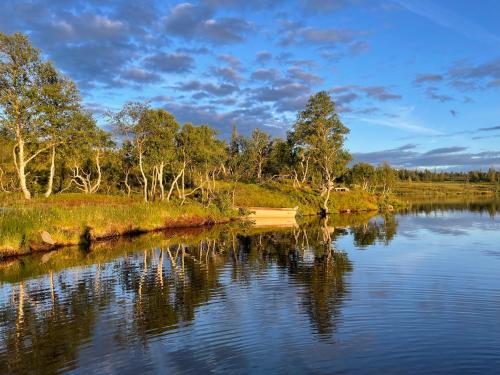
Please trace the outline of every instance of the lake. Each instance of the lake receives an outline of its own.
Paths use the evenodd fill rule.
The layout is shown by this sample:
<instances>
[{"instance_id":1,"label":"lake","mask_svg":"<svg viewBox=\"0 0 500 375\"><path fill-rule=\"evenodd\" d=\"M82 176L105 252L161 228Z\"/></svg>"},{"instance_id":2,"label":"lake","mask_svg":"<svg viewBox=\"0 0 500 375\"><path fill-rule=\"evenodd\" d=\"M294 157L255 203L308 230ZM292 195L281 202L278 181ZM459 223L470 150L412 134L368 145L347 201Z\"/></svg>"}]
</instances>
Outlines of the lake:
<instances>
[{"instance_id":1,"label":"lake","mask_svg":"<svg viewBox=\"0 0 500 375\"><path fill-rule=\"evenodd\" d=\"M0 268L0 374L40 373L109 374L167 373L184 374L303 374L366 374L371 373L494 374L500 367L500 221L496 215L500 203L493 201L467 203L458 202L413 204L406 212L392 215L336 215L324 222L316 218L305 219L295 228L254 228L243 224L172 231L96 245L90 249L70 248L1 263Z\"/></svg>"}]
</instances>

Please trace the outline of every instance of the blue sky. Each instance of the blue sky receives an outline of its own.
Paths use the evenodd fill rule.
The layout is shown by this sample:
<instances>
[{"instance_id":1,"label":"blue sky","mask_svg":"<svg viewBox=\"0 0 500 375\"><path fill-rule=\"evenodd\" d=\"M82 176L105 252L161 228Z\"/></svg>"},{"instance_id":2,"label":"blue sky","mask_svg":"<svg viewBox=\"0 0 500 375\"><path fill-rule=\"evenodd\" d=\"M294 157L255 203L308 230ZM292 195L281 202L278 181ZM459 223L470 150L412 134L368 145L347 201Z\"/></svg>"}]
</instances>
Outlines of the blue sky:
<instances>
[{"instance_id":1,"label":"blue sky","mask_svg":"<svg viewBox=\"0 0 500 375\"><path fill-rule=\"evenodd\" d=\"M344 122L351 130L347 143L356 160L377 163L387 160L396 166L459 169L500 167L500 105L500 25L497 19L500 12L500 3L493 0L470 1L390 0L273 0L208 0L188 2L158 1L120 1L6 0L0 4L0 30L9 33L16 31L28 33L34 44L64 72L78 82L86 105L99 116L107 108L117 108L129 100L150 100L153 106L163 107L173 113L180 122L206 123L219 129L221 137L227 137L233 123L246 135L256 126L278 136L284 136L310 95L321 90L330 91Z\"/></svg>"}]
</instances>

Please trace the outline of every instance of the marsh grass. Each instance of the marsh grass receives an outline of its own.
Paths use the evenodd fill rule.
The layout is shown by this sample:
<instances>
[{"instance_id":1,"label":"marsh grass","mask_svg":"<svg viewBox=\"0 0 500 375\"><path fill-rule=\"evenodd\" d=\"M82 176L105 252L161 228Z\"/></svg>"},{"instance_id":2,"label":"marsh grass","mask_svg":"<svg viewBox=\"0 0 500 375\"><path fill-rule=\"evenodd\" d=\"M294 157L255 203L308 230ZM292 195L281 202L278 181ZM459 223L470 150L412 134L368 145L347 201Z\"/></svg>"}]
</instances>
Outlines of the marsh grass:
<instances>
[{"instance_id":1,"label":"marsh grass","mask_svg":"<svg viewBox=\"0 0 500 375\"><path fill-rule=\"evenodd\" d=\"M494 195L496 191L495 185L490 183L470 183L448 182L398 182L394 189L394 193L400 196L417 197L441 197L467 195Z\"/></svg>"}]
</instances>

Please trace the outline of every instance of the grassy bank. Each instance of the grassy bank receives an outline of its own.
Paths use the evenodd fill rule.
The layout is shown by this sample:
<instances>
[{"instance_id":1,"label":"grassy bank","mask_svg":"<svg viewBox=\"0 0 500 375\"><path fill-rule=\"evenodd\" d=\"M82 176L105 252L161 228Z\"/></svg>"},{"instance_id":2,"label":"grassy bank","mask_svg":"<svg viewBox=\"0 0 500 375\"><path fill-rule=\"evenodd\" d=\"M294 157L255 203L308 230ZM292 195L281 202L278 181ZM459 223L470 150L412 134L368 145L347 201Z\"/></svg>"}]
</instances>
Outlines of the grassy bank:
<instances>
[{"instance_id":1,"label":"grassy bank","mask_svg":"<svg viewBox=\"0 0 500 375\"><path fill-rule=\"evenodd\" d=\"M227 221L231 218L237 216L237 212L232 210L224 212L215 206L205 207L198 203L190 201L181 206L178 202L162 202L144 203L138 198L96 195L66 194L47 198L37 198L27 202L11 195L2 195L0 203L1 210L0 215L0 252L4 254L9 253L23 253L36 248L41 244L40 232L46 231L58 245L79 244L91 240L101 239L121 235L151 231L164 228L193 226Z\"/></svg>"},{"instance_id":2,"label":"grassy bank","mask_svg":"<svg viewBox=\"0 0 500 375\"><path fill-rule=\"evenodd\" d=\"M236 210L223 208L224 204L204 206L195 201L188 201L182 206L179 201L145 203L138 197L72 194L68 193L45 198L37 197L30 201L26 201L16 194L0 194L0 255L14 255L27 253L33 250L45 250L48 246L43 243L42 232L48 232L57 246L86 243L96 240L169 228L196 226L229 221L239 216ZM307 188L297 189L287 183L271 183L262 185L239 183L218 182L219 191L229 199L235 189L235 206L299 207L299 212L304 215L318 214L322 199L318 193ZM380 204L378 197L362 191L332 193L330 208L331 213L376 211Z\"/></svg>"},{"instance_id":3,"label":"grassy bank","mask_svg":"<svg viewBox=\"0 0 500 375\"><path fill-rule=\"evenodd\" d=\"M243 222L232 222L224 225L183 228L151 233L143 236L117 238L112 241L93 243L88 250L78 246L68 247L54 251L33 254L22 258L10 258L0 262L0 284L3 282L16 283L26 279L57 272L70 267L81 267L106 263L126 254L131 254L141 250L148 252L148 259L151 253L151 249L165 249L172 245L181 244L188 246L198 245L201 241L217 241L224 245L219 248L229 251L235 237L240 235L253 236L273 230L275 232L289 232L295 229L282 227L272 228L260 228L247 225ZM365 225L377 212L365 212L351 215L331 215L328 220L328 225L337 229ZM319 228L321 222L319 217L308 216L299 221L300 230L311 228Z\"/></svg>"}]
</instances>

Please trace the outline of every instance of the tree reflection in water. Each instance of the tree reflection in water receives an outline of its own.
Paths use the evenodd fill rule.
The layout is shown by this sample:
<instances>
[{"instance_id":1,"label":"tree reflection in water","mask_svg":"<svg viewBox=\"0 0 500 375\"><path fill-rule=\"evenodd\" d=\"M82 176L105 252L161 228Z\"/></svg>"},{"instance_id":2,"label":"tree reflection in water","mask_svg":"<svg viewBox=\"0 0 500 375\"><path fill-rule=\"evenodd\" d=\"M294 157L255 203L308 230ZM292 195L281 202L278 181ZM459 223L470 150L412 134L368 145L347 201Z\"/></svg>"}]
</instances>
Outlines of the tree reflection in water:
<instances>
[{"instance_id":1,"label":"tree reflection in water","mask_svg":"<svg viewBox=\"0 0 500 375\"><path fill-rule=\"evenodd\" d=\"M320 338L330 337L335 331L343 300L348 292L345 276L353 268L346 254L336 249L333 244L337 238L349 232L323 220L319 223L306 224L296 228L274 231L230 228L209 234L204 238L171 244L165 239L160 245L106 260L90 266L67 269L29 280L23 280L10 287L10 300L0 301L0 367L10 373L23 373L35 368L41 373L52 373L75 368L81 351L99 335L98 326L105 320L107 329L112 331L114 350L135 345L148 346L150 339L171 330L181 329L191 324L195 319L197 308L222 295L228 282L249 285L251 281L265 274L273 265L290 277L289 287L296 290L299 304L310 319L312 329ZM373 222L352 229L355 242L365 245L377 238L388 242L394 235L396 227L394 218L386 217L383 223ZM56 253L51 262L60 262Z\"/></svg>"},{"instance_id":2,"label":"tree reflection in water","mask_svg":"<svg viewBox=\"0 0 500 375\"><path fill-rule=\"evenodd\" d=\"M351 227L351 233L353 236L353 240L355 245L361 248L365 248L374 244L377 240L387 245L392 241L396 234L397 228L397 221L394 215L390 214L386 214L375 220L371 220L364 224Z\"/></svg>"}]
</instances>

